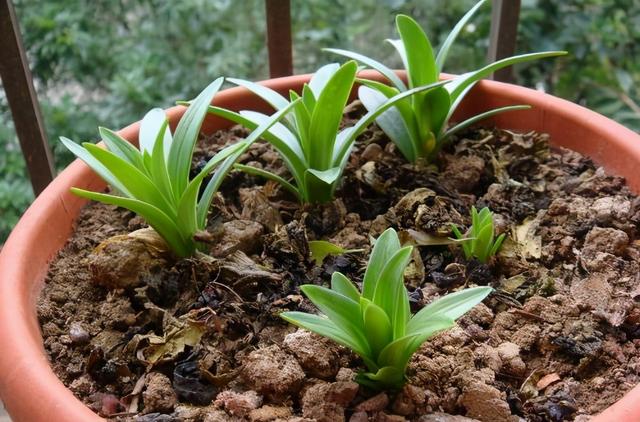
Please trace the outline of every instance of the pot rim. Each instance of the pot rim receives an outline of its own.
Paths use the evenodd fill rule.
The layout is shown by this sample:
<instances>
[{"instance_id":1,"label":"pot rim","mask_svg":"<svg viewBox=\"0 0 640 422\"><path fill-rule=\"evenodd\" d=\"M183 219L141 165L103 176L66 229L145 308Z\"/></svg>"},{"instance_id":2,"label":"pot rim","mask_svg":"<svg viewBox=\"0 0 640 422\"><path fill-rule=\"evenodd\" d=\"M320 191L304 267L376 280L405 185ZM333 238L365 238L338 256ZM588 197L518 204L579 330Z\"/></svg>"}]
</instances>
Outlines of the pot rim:
<instances>
[{"instance_id":1,"label":"pot rim","mask_svg":"<svg viewBox=\"0 0 640 422\"><path fill-rule=\"evenodd\" d=\"M68 187L76 186L92 189L103 189L104 183L82 162L76 159L42 192L23 215L0 252L0 370L0 395L8 412L16 422L61 421L77 420L86 421L98 421L103 420L82 403L56 376L52 370L45 352L36 313L36 302L46 276L49 262L64 245L71 232L73 223L79 210L86 201L71 194ZM530 89L498 82L485 80L477 84L463 104L463 109L485 109L524 101L534 107L530 110L518 111L496 116L489 120L502 127L551 133L553 143L561 138L561 144L591 157L612 173L626 176L630 189L640 192L640 175L633 176L640 162L640 135L603 116L573 103ZM640 421L640 385L633 388L621 399L591 421ZM219 92L213 103L235 109L268 109L263 102L243 88L235 87ZM285 94L291 88L297 89L311 78L311 73L268 80L261 83ZM117 132L125 138L137 144L139 121ZM206 132L231 125L218 118L208 116L202 130ZM175 106L166 110L173 129L186 108L182 106ZM372 79L384 80L376 71L363 71L361 76ZM31 397L38 398L34 404Z\"/></svg>"}]
</instances>

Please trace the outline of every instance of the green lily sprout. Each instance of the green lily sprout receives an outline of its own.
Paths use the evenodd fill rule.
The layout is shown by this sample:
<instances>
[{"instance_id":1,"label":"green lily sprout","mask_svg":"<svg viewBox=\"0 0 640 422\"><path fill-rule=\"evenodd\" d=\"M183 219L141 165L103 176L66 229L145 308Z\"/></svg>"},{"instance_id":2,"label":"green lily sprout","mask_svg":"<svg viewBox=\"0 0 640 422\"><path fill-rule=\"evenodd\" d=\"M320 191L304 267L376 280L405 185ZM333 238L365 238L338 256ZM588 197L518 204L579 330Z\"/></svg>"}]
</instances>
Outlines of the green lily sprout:
<instances>
[{"instance_id":1,"label":"green lily sprout","mask_svg":"<svg viewBox=\"0 0 640 422\"><path fill-rule=\"evenodd\" d=\"M496 254L500 248L505 238L504 233L495 238L495 234L493 214L487 207L483 208L478 212L476 208L472 207L471 215L472 217L472 224L467 233L463 235L457 226L453 225L452 230L456 238L462 240L462 245L465 256L467 260L475 258L484 263L488 262L490 258Z\"/></svg>"},{"instance_id":2,"label":"green lily sprout","mask_svg":"<svg viewBox=\"0 0 640 422\"><path fill-rule=\"evenodd\" d=\"M502 59L479 69L456 77L448 85L404 99L376 119L379 126L397 146L406 159L413 163L433 160L448 138L458 132L483 119L502 112L531 108L527 105L515 105L493 109L479 114L450 127L449 123L455 111L474 84L498 70L511 65L538 59L567 54L561 50L519 55ZM387 39L401 57L407 74L408 86L389 68L376 60L360 54L340 49L324 49L326 51L341 55L359 62L378 71L390 82L391 86L374 81L357 80L367 87L359 91L359 98L368 110L374 110L387 99L409 89L433 83L438 81L450 49L456 38L476 11L489 0L481 0L458 22L445 40L436 56L431 44L423 30L415 20L405 15L397 15L396 24L401 40Z\"/></svg>"},{"instance_id":3,"label":"green lily sprout","mask_svg":"<svg viewBox=\"0 0 640 422\"><path fill-rule=\"evenodd\" d=\"M224 78L219 78L202 91L187 109L172 136L165 113L162 109L154 109L147 113L141 122L139 136L139 149L109 129L98 128L107 150L91 143L85 143L81 146L61 136L62 143L74 154L81 159L108 183L120 195L113 195L72 188L72 192L82 197L126 208L141 216L166 242L169 248L180 258L194 254L199 246L193 236L205 228L210 204L223 179L230 170L237 159L245 150L295 105L291 103L262 123L244 140L225 148L208 161L199 173L190 181L189 176L194 148L210 103L222 84ZM217 168L199 199L200 188L205 178Z\"/></svg>"},{"instance_id":4,"label":"green lily sprout","mask_svg":"<svg viewBox=\"0 0 640 422\"><path fill-rule=\"evenodd\" d=\"M314 75L308 84L304 85L301 96L292 90L289 94L289 100L278 93L264 86L252 82L236 79L228 79L233 83L245 87L263 99L278 111L290 106L290 101L301 99L284 119L272 127L263 137L279 152L293 179L293 183L265 170L237 164L238 169L276 181L291 192L303 203L321 203L331 201L347 163L349 155L356 138L363 130L386 110L415 94L428 92L446 84L438 81L410 90L406 90L379 103L364 116L353 126L339 130L339 126L356 77L358 69L356 62L350 61L341 66L335 63L323 66ZM210 112L252 129L269 118L265 114L246 110L238 113L212 106Z\"/></svg>"},{"instance_id":5,"label":"green lily sprout","mask_svg":"<svg viewBox=\"0 0 640 422\"><path fill-rule=\"evenodd\" d=\"M471 288L447 295L428 305L414 315L410 314L409 297L403 281L403 273L410 260L412 250L411 246L402 247L395 229L387 229L376 241L363 279L362 292L343 274L336 272L332 275L331 288L305 284L300 290L319 308L323 315L317 315L300 312L283 312L281 317L292 324L324 336L352 350L362 358L367 368L366 372L361 372L355 380L374 389L400 389L406 380L405 371L412 356L428 338L441 331L454 326L455 320L479 303L493 290L489 287Z\"/></svg>"}]
</instances>

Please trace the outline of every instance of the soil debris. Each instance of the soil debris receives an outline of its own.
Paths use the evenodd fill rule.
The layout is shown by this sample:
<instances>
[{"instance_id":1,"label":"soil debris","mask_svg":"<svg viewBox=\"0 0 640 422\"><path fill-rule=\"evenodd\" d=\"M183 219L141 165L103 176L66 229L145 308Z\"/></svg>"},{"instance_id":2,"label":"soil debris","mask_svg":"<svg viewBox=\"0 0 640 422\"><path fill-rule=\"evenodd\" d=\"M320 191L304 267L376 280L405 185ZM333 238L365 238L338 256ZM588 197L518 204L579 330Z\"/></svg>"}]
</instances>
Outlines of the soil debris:
<instances>
[{"instance_id":1,"label":"soil debris","mask_svg":"<svg viewBox=\"0 0 640 422\"><path fill-rule=\"evenodd\" d=\"M358 138L335 201L328 204L300 206L289 193L273 183L241 172L231 173L214 199L206 231L198 235L211 254L176 260L138 217L126 210L92 202L82 210L74 234L52 263L37 307L45 348L60 379L96 413L120 421L299 421L350 421L493 422L582 420L603 410L640 381L637 369L640 352L640 235L640 199L631 194L621 178L611 176L578 153L551 147L545 134L521 134L495 129L472 129L456 138L430 166L408 164L387 138L374 124ZM408 382L401 391L371 392L353 381L363 366L358 356L328 340L286 324L277 315L283 311L316 311L300 291L300 284L327 285L334 270L361 284L372 240L388 227L395 227L415 249L404 277L413 313L442 295L473 285L491 285L497 291L459 320L457 326L428 340L411 360L407 372ZM468 228L470 206L489 206L496 216L496 232L508 234L499 255L488 264L466 259L451 237L451 224ZM288 177L287 170L272 146L256 142L240 161ZM237 127L202 138L193 157L195 167L247 132ZM311 259L309 241L320 240L363 252L328 256L318 265ZM355 103L345 118L345 124L363 110Z\"/></svg>"}]
</instances>

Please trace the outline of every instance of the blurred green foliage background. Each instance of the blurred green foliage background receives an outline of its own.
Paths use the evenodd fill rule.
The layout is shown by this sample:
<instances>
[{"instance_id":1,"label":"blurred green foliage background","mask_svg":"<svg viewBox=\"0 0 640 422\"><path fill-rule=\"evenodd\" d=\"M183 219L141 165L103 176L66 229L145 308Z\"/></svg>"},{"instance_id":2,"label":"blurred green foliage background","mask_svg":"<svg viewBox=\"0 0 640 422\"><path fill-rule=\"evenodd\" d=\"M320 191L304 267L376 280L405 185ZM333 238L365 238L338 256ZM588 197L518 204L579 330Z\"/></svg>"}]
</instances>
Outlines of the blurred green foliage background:
<instances>
[{"instance_id":1,"label":"blurred green foliage background","mask_svg":"<svg viewBox=\"0 0 640 422\"><path fill-rule=\"evenodd\" d=\"M268 77L263 0L187 0L176 2L164 0L14 0L57 168L62 168L72 159L56 140L61 134L80 142L96 138L98 125L119 128L139 119L151 106L169 107L177 100L191 98L210 81L221 75L258 80ZM572 56L553 61L545 61L517 69L517 79L520 84L541 89L594 109L640 132L640 59L640 2L633 0L523 0L518 43L518 52L560 49L569 51ZM321 52L322 47L340 47L364 53L392 65L399 65L399 59L383 39L396 36L392 17L398 13L410 14L424 25L434 45L439 45L458 19L474 4L474 0L292 0L295 73L311 72L321 64L336 59ZM4 93L0 88L0 152L0 215L0 245L33 197ZM486 7L469 24L450 55L448 73L464 72L485 62L490 22L490 8Z\"/></svg>"}]
</instances>

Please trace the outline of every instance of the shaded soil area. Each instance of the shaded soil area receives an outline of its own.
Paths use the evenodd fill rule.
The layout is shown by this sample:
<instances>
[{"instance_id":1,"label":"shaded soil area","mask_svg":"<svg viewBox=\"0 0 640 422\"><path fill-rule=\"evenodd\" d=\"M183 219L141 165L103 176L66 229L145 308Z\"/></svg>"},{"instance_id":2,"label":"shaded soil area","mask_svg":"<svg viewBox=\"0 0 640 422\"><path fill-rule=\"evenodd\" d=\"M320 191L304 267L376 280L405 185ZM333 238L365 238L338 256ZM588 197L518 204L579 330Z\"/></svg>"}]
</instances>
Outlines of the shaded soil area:
<instances>
[{"instance_id":1,"label":"shaded soil area","mask_svg":"<svg viewBox=\"0 0 640 422\"><path fill-rule=\"evenodd\" d=\"M549 148L547 135L475 128L452 141L432 167L418 167L407 164L387 137L373 125L357 142L336 200L327 205L300 207L287 192L275 184L241 173L231 173L215 199L206 237L210 255L175 261L149 233L126 234L145 227L144 221L129 211L92 202L82 210L75 232L51 266L38 306L45 348L60 379L95 412L118 420L155 421L488 421L548 421L581 420L606 408L638 382L640 347L640 244L637 239L640 203L620 178L611 176L577 153ZM398 392L375 393L357 385L352 376L364 366L357 356L327 340L286 324L277 315L284 310L315 311L299 290L301 283L327 284L333 271L340 271L359 284L370 252L370 240L388 227L395 227L406 241L418 245L405 275L413 312L446 293L475 285L492 285L496 291L459 321L457 326L428 340L411 361L406 388ZM488 265L466 260L458 247L419 245L433 236L450 236L450 224L468 227L470 206L487 206L496 213L498 231L509 234L499 255ZM193 163L196 167L222 147L247 134L236 127L202 139ZM240 161L287 175L277 153L263 143L255 145ZM328 257L318 266L309 256L309 240L323 239L360 252ZM347 123L362 112L356 103L344 117Z\"/></svg>"}]
</instances>

